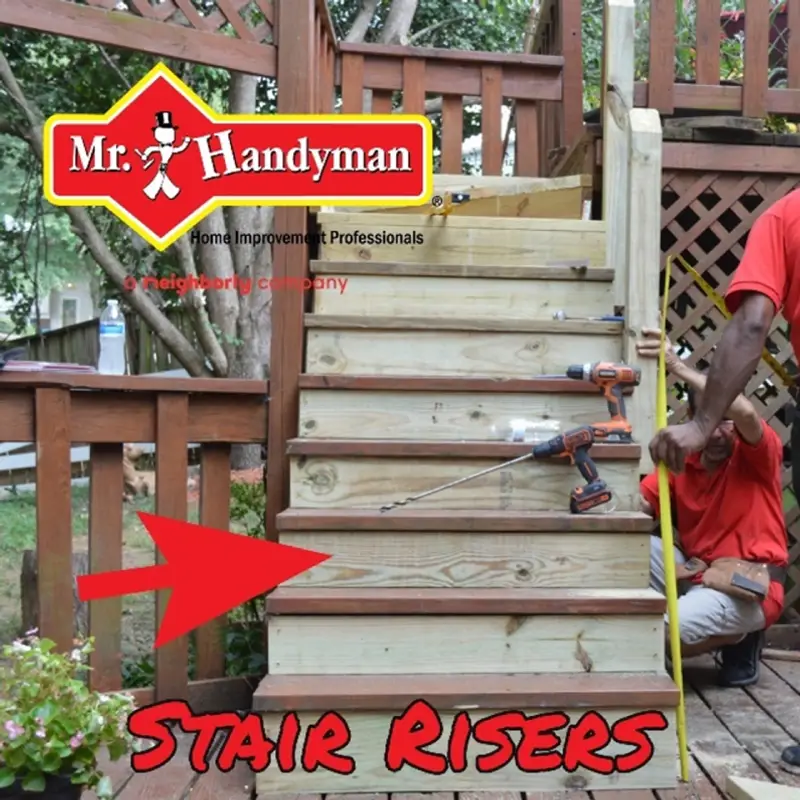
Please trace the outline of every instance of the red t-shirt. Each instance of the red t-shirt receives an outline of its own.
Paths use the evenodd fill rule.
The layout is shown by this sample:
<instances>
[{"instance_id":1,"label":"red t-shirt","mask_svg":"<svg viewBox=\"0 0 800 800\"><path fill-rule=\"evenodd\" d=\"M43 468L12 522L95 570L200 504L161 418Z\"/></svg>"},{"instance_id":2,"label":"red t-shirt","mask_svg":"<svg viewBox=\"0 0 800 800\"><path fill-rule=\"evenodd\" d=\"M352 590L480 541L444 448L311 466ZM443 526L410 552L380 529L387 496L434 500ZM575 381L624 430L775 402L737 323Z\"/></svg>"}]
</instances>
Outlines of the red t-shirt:
<instances>
[{"instance_id":1,"label":"red t-shirt","mask_svg":"<svg viewBox=\"0 0 800 800\"><path fill-rule=\"evenodd\" d=\"M708 564L717 559L729 557L787 567L788 553L782 495L782 442L776 432L762 420L763 437L756 446L749 445L736 435L731 457L714 472L708 472L701 466L699 453L690 454L686 459L684 472L677 475L669 473L670 493L677 518L673 520L680 539L680 548L687 558L698 557ZM767 628L776 623L782 611L784 592L780 583L773 581L763 605ZM642 495L658 516L659 510L658 478L656 471L643 478L640 487Z\"/></svg>"},{"instance_id":2,"label":"red t-shirt","mask_svg":"<svg viewBox=\"0 0 800 800\"><path fill-rule=\"evenodd\" d=\"M791 326L791 343L796 356L800 358L800 190L794 190L773 205L758 218L750 230L743 256L726 293L726 304L732 313L737 310L745 293L756 292L767 296L774 304L778 313L782 308L784 317Z\"/></svg>"}]
</instances>

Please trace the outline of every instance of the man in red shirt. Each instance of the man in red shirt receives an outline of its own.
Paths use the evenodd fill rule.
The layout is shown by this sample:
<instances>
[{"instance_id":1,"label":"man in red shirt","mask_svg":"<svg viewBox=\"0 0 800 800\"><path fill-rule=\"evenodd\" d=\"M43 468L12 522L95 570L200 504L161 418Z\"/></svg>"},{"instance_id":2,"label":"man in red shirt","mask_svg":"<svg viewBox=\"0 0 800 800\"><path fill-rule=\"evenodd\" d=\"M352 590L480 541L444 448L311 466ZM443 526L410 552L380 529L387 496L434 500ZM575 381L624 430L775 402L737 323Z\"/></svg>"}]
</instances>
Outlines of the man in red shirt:
<instances>
[{"instance_id":1,"label":"man in red shirt","mask_svg":"<svg viewBox=\"0 0 800 800\"><path fill-rule=\"evenodd\" d=\"M751 401L739 394L701 452L688 455L683 473L670 476L670 495L673 503L679 548L675 554L679 583L679 623L684 656L720 650L723 658L718 682L725 686L746 686L757 682L764 629L775 623L782 613L783 597L782 573L789 562L782 503L781 469L783 449L781 439L759 416ZM725 557L770 565L778 580L771 579L767 596L763 601L739 598L704 584L702 564L697 573L692 575L692 561L699 559L705 566ZM666 364L671 374L687 385L692 418L706 389L706 377L684 363L668 344ZM644 512L658 518L659 500L657 472L651 473L640 484ZM660 537L653 536L651 548L651 584L664 592L664 556ZM637 352L644 357L657 357L660 347L660 331L644 330L645 339L637 343Z\"/></svg>"},{"instance_id":2,"label":"man in red shirt","mask_svg":"<svg viewBox=\"0 0 800 800\"><path fill-rule=\"evenodd\" d=\"M800 358L800 190L794 190L771 206L754 224L749 234L743 257L726 293L727 305L733 316L716 348L703 395L697 405L696 413L689 422L664 428L650 442L650 452L655 463L663 461L672 473L682 473L687 455L702 451L733 401L744 389L759 363L773 320L780 310L790 325L792 347L796 358ZM794 495L800 502L800 424L796 413L792 433L792 462ZM800 746L786 748L782 756L783 766L800 769Z\"/></svg>"}]
</instances>

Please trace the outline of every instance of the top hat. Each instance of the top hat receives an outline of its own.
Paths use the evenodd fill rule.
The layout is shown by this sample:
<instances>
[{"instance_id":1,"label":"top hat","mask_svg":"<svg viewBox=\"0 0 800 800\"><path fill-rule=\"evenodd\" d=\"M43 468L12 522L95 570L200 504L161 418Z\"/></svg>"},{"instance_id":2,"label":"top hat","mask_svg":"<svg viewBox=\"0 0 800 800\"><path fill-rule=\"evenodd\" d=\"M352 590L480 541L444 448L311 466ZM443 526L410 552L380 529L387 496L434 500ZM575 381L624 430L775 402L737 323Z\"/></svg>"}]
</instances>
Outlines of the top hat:
<instances>
[{"instance_id":1,"label":"top hat","mask_svg":"<svg viewBox=\"0 0 800 800\"><path fill-rule=\"evenodd\" d=\"M173 125L171 113L170 111L160 111L156 113L156 125L153 130L156 128L165 128L177 130L177 127Z\"/></svg>"}]
</instances>

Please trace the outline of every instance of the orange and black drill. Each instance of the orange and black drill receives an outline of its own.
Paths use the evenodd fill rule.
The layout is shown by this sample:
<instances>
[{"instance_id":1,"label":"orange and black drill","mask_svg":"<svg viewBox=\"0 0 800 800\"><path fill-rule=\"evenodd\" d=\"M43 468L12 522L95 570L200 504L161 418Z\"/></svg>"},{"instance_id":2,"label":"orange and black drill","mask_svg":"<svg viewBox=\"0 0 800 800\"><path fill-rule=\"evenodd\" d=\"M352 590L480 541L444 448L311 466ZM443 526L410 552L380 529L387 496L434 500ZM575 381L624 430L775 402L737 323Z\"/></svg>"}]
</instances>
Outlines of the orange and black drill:
<instances>
[{"instance_id":1,"label":"orange and black drill","mask_svg":"<svg viewBox=\"0 0 800 800\"><path fill-rule=\"evenodd\" d=\"M629 365L610 362L596 362L583 365L570 365L566 372L567 377L576 380L588 381L596 385L606 398L609 412L611 418L610 423L597 423L592 425L596 438L611 443L632 443L632 428L627 419L623 393L625 388L637 386L641 383L641 369Z\"/></svg>"},{"instance_id":2,"label":"orange and black drill","mask_svg":"<svg viewBox=\"0 0 800 800\"><path fill-rule=\"evenodd\" d=\"M599 476L597 468L587 452L597 439L603 437L603 431L597 438L594 425L579 427L568 431L534 447L532 453L534 460L552 457L568 457L571 464L575 465L586 482L584 486L576 487L570 494L570 511L574 514L583 513L603 504L610 502L613 496L607 485Z\"/></svg>"}]
</instances>

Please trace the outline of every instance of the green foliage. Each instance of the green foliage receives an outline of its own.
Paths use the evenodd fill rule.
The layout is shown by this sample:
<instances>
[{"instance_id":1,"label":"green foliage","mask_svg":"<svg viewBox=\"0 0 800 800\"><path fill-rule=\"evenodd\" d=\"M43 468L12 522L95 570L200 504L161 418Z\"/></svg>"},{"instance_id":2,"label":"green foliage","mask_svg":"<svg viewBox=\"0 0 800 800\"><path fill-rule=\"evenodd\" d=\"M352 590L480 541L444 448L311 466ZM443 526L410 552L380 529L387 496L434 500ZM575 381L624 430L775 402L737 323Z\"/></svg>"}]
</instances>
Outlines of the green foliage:
<instances>
[{"instance_id":1,"label":"green foliage","mask_svg":"<svg viewBox=\"0 0 800 800\"><path fill-rule=\"evenodd\" d=\"M95 791L101 800L113 797L112 781L99 770L97 756L106 747L113 762L133 750L134 740L127 729L128 717L134 707L133 698L125 694L105 694L89 691L84 674L89 668L84 664L93 647L93 639L79 645L69 654L54 652L55 642L30 635L4 648L3 654L8 663L0 669L0 742L0 788L6 788L20 780L23 790L39 793L45 789L47 775L65 775L71 778L72 783Z\"/></svg>"}]
</instances>

